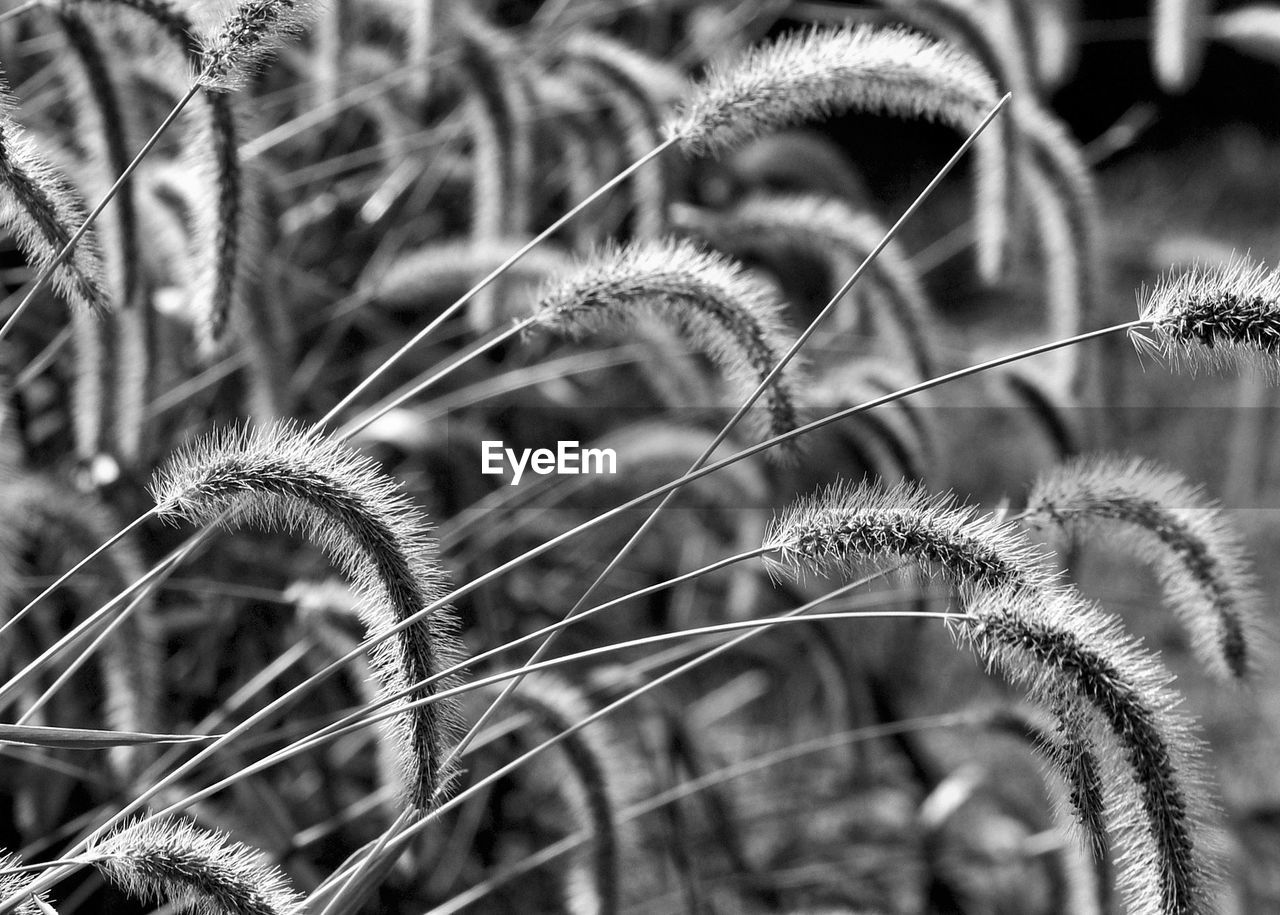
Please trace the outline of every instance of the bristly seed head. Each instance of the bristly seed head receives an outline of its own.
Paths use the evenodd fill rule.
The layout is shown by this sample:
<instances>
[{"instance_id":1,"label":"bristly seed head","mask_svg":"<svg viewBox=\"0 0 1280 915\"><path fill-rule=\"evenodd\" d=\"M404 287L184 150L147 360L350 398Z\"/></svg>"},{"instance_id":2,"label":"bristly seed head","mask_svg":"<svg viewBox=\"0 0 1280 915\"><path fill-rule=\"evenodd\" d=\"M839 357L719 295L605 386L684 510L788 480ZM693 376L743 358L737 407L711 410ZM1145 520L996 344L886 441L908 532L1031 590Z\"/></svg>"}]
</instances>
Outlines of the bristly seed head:
<instances>
[{"instance_id":1,"label":"bristly seed head","mask_svg":"<svg viewBox=\"0 0 1280 915\"><path fill-rule=\"evenodd\" d=\"M1280 273L1239 255L1223 266L1200 267L1161 278L1151 291L1143 290L1139 318L1153 324L1149 329L1130 332L1137 345L1174 365L1194 370L1202 365L1217 368L1255 364L1272 379L1280 379Z\"/></svg>"},{"instance_id":2,"label":"bristly seed head","mask_svg":"<svg viewBox=\"0 0 1280 915\"><path fill-rule=\"evenodd\" d=\"M42 893L37 896L28 895L26 902L19 903L12 911L17 915L43 915L50 910L46 894ZM22 873L0 875L0 899L8 898L20 892L29 881L29 875ZM0 851L0 870L22 867L22 858L9 852Z\"/></svg>"},{"instance_id":3,"label":"bristly seed head","mask_svg":"<svg viewBox=\"0 0 1280 915\"><path fill-rule=\"evenodd\" d=\"M201 829L189 821L169 819L137 821L124 826L89 848L85 858L111 883L139 901L171 903L180 910L205 915L299 915L303 910L302 898L292 890L279 870L268 863L261 852L229 839L226 835Z\"/></svg>"},{"instance_id":4,"label":"bristly seed head","mask_svg":"<svg viewBox=\"0 0 1280 915\"><path fill-rule=\"evenodd\" d=\"M813 118L858 111L937 120L967 132L974 128L999 97L992 80L976 61L952 47L901 28L878 29L864 26L854 28L814 29L750 51L741 60L714 69L695 87L680 116L667 129L690 155L719 154L756 136Z\"/></svg>"},{"instance_id":5,"label":"bristly seed head","mask_svg":"<svg viewBox=\"0 0 1280 915\"><path fill-rule=\"evenodd\" d=\"M627 327L644 311L652 311L687 337L690 345L702 351L723 370L743 402L779 363L789 344L778 298L773 288L724 256L705 252L690 242L664 239L638 242L624 247L609 246L542 288L532 327L543 327L577 339L611 327ZM762 407L749 415L761 437L780 435L798 426L793 386L797 370L793 361L761 395ZM783 456L794 453L789 445Z\"/></svg>"},{"instance_id":6,"label":"bristly seed head","mask_svg":"<svg viewBox=\"0 0 1280 915\"><path fill-rule=\"evenodd\" d=\"M314 4L308 0L241 0L213 35L204 42L203 63L197 83L209 91L231 91L238 87L253 70L262 65L278 46L308 25L312 16Z\"/></svg>"},{"instance_id":7,"label":"bristly seed head","mask_svg":"<svg viewBox=\"0 0 1280 915\"><path fill-rule=\"evenodd\" d=\"M1243 679L1249 672L1252 635L1260 599L1241 539L1220 510L1182 476L1139 458L1091 457L1074 460L1040 477L1028 498L1027 519L1031 525L1055 524L1067 530L1112 529L1116 545L1130 550L1153 565L1161 581L1167 603L1188 630L1193 651L1210 672L1222 678Z\"/></svg>"},{"instance_id":8,"label":"bristly seed head","mask_svg":"<svg viewBox=\"0 0 1280 915\"><path fill-rule=\"evenodd\" d=\"M975 508L957 505L952 495L932 495L919 485L906 483L887 488L877 482L855 485L835 484L795 504L776 520L766 536L765 545L781 553L770 567L791 575L807 569L821 574L834 569L852 577L861 566L903 558L940 572L967 594L999 588L1033 592L1055 587L1054 575L1044 563L1044 558L1016 527L979 514Z\"/></svg>"},{"instance_id":9,"label":"bristly seed head","mask_svg":"<svg viewBox=\"0 0 1280 915\"><path fill-rule=\"evenodd\" d=\"M68 183L39 151L8 113L14 104L4 81L0 78L0 226L11 232L16 242L35 270L42 274L49 271L56 257L85 219L85 210ZM91 229L80 239L67 257L51 271L51 286L68 302L89 310L103 310L110 304L110 296L105 286L96 232Z\"/></svg>"},{"instance_id":10,"label":"bristly seed head","mask_svg":"<svg viewBox=\"0 0 1280 915\"><path fill-rule=\"evenodd\" d=\"M223 512L232 512L229 523L251 523L298 533L322 547L353 581L363 600L361 615L372 637L382 635L439 600L445 592L445 574L438 564L425 519L372 462L330 438L306 435L290 423L249 431L234 430L212 436L174 457L157 475L151 487L162 517L180 517L199 524L221 520ZM460 654L451 611L440 608L373 648L373 664L387 694L417 686L408 699L424 699L452 684L448 677L425 685ZM445 767L457 723L456 702L434 702L402 714L394 724L414 808L425 811L434 806L452 778L453 766Z\"/></svg>"},{"instance_id":11,"label":"bristly seed head","mask_svg":"<svg viewBox=\"0 0 1280 915\"><path fill-rule=\"evenodd\" d=\"M1196 760L1203 746L1177 708L1181 698L1168 686L1172 678L1153 653L1146 651L1112 618L1070 591L1063 589L1041 595L991 591L969 604L967 615L957 617L952 630L993 670L1013 684L1026 688L1034 702L1048 709L1069 708L1086 715L1104 775L1102 782L1108 832L1116 837L1118 882L1130 911L1191 915L1206 912L1214 875L1206 845L1204 799L1208 795Z\"/></svg>"}]
</instances>

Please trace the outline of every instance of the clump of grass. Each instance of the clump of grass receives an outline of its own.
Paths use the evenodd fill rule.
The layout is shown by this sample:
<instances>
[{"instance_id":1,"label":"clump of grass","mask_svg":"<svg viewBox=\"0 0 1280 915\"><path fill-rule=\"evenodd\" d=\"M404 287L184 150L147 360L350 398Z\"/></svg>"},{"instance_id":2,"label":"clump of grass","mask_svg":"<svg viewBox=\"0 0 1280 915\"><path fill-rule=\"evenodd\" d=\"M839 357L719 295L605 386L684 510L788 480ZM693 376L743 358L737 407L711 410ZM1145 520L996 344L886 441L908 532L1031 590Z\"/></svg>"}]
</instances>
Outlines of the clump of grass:
<instances>
[{"instance_id":1,"label":"clump of grass","mask_svg":"<svg viewBox=\"0 0 1280 915\"><path fill-rule=\"evenodd\" d=\"M1192 485L1177 474L1142 459L1123 457L1084 457L1042 475L1032 488L1026 511L1028 523L1059 526L1072 533L1100 529L1120 548L1132 551L1155 566L1168 603L1190 633L1193 651L1210 672L1224 678L1244 679L1250 668L1251 649L1249 636L1259 599L1241 541L1220 510L1206 499L1201 488Z\"/></svg>"},{"instance_id":2,"label":"clump of grass","mask_svg":"<svg viewBox=\"0 0 1280 915\"><path fill-rule=\"evenodd\" d=\"M264 859L262 853L219 833L207 831L186 820L165 819L155 820L144 819L128 824L89 847L85 857L109 882L137 900L175 906L181 910L206 915L299 915L304 911L302 898L290 888L284 876Z\"/></svg>"},{"instance_id":3,"label":"clump of grass","mask_svg":"<svg viewBox=\"0 0 1280 915\"><path fill-rule=\"evenodd\" d=\"M720 155L750 139L809 120L855 111L938 121L967 134L977 126L999 98L994 82L979 62L953 47L903 28L860 28L814 29L754 49L727 65L713 65L666 127L668 135L690 156ZM1003 256L1011 154L1004 139L991 132L978 144L977 195L982 232L978 263L989 279L1000 270Z\"/></svg>"},{"instance_id":4,"label":"clump of grass","mask_svg":"<svg viewBox=\"0 0 1280 915\"><path fill-rule=\"evenodd\" d=\"M385 633L444 596L446 579L435 559L425 520L369 460L328 438L306 436L290 423L253 430L231 430L202 440L171 459L153 480L152 489L162 518L182 518L194 523L249 523L296 532L319 544L355 584L364 601L361 615L372 637ZM409 701L432 695L448 682L413 688L448 666L459 653L451 613L441 608L421 622L409 626L376 647L372 662L387 694L407 691ZM452 779L452 767L445 767L457 716L452 701L422 705L395 719L412 807L426 811Z\"/></svg>"}]
</instances>

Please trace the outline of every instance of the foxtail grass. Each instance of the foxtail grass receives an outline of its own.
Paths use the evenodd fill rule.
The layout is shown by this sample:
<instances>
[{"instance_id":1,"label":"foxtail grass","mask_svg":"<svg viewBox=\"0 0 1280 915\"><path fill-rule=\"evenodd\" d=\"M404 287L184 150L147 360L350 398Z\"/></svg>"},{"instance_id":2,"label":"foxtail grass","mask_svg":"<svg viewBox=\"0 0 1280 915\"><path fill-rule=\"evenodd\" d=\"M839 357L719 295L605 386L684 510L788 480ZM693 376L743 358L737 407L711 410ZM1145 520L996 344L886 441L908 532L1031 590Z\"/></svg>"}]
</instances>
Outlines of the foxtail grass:
<instances>
[{"instance_id":1,"label":"foxtail grass","mask_svg":"<svg viewBox=\"0 0 1280 915\"><path fill-rule=\"evenodd\" d=\"M1049 709L1075 707L1087 712L1100 736L1095 745L1103 766L1107 826L1120 852L1116 861L1120 889L1131 911L1178 915L1208 912L1215 879L1202 806L1206 793L1196 761L1202 746L1178 708L1180 698L1169 688L1170 674L1111 618L1068 591L1037 594L996 590L980 596L952 626L958 640L971 646L991 670L1027 690L1033 701Z\"/></svg>"},{"instance_id":2,"label":"foxtail grass","mask_svg":"<svg viewBox=\"0 0 1280 915\"><path fill-rule=\"evenodd\" d=\"M208 831L185 819L141 820L118 829L90 847L84 857L110 883L141 902L168 904L203 915L302 915L304 903L279 870L267 862L262 853L219 833Z\"/></svg>"},{"instance_id":3,"label":"foxtail grass","mask_svg":"<svg viewBox=\"0 0 1280 915\"><path fill-rule=\"evenodd\" d=\"M805 572L851 576L860 568L904 559L941 575L968 594L1000 590L1035 593L1051 588L1054 578L1042 555L1016 526L997 520L970 507L958 505L953 496L933 495L917 484L902 484L888 488L872 482L857 485L835 484L793 504L775 520L766 536L765 545L779 554L769 564L772 571L791 577Z\"/></svg>"},{"instance_id":4,"label":"foxtail grass","mask_svg":"<svg viewBox=\"0 0 1280 915\"><path fill-rule=\"evenodd\" d=\"M973 57L999 90L1013 93L1020 100L1032 92L1031 79L1023 47L1013 34L1009 7L1020 4L999 3L983 8L962 0L888 0L884 4L907 23ZM989 285L999 281L1009 268L1014 252L1012 223L1017 187L1016 180L1024 144L1015 120L1006 117L995 131L982 135L975 150L976 168L974 187L974 243L978 276Z\"/></svg>"},{"instance_id":5,"label":"foxtail grass","mask_svg":"<svg viewBox=\"0 0 1280 915\"><path fill-rule=\"evenodd\" d=\"M41 893L37 895L29 895L26 901L19 904L13 911L18 915L44 915L51 910L47 894ZM20 872L0 874L0 898L4 898L21 891L26 883L26 876ZM21 867L21 860L18 856L5 852L0 852L0 871L11 870Z\"/></svg>"},{"instance_id":6,"label":"foxtail grass","mask_svg":"<svg viewBox=\"0 0 1280 915\"><path fill-rule=\"evenodd\" d=\"M769 376L787 348L788 339L781 316L781 307L770 288L727 258L702 252L688 242L657 241L605 249L575 269L544 287L534 312L534 326L581 338L608 327L627 327L642 311L652 311L679 329L692 346L705 352L722 369L736 391L744 395ZM790 372L776 378L764 394L764 410L752 417L760 435L778 435L798 425Z\"/></svg>"},{"instance_id":7,"label":"foxtail grass","mask_svg":"<svg viewBox=\"0 0 1280 915\"><path fill-rule=\"evenodd\" d=\"M1162 277L1151 289L1142 291L1140 317L1146 325L1131 335L1142 351L1152 353L1175 367L1194 371L1202 367L1216 368L1254 366L1273 379L1280 376L1280 272L1240 256L1221 266L1197 267Z\"/></svg>"},{"instance_id":8,"label":"foxtail grass","mask_svg":"<svg viewBox=\"0 0 1280 915\"><path fill-rule=\"evenodd\" d=\"M729 65L713 68L685 102L681 115L669 124L669 132L690 155L720 154L750 138L810 119L852 111L886 113L937 120L967 132L978 123L999 97L989 77L972 59L950 47L903 29L859 29L815 30L753 50Z\"/></svg>"},{"instance_id":9,"label":"foxtail grass","mask_svg":"<svg viewBox=\"0 0 1280 915\"><path fill-rule=\"evenodd\" d=\"M213 31L202 39L201 63L196 85L211 92L228 92L239 88L289 39L306 28L313 12L311 0L239 0Z\"/></svg>"},{"instance_id":10,"label":"foxtail grass","mask_svg":"<svg viewBox=\"0 0 1280 915\"><path fill-rule=\"evenodd\" d=\"M579 784L581 798L573 791L565 791L565 800L580 825L591 830L594 846L589 862L577 862L566 879L566 910L572 913L604 915L619 911L623 881L623 835L616 818L623 802L619 781L626 778L628 761L620 757L606 725L575 731L562 745L568 765ZM511 696L512 709L530 715L535 733L550 737L571 730L576 723L590 716L591 708L582 692L554 673L539 673L526 678L521 690Z\"/></svg>"},{"instance_id":11,"label":"foxtail grass","mask_svg":"<svg viewBox=\"0 0 1280 915\"><path fill-rule=\"evenodd\" d=\"M285 424L252 431L233 431L211 437L178 454L156 477L152 488L161 517L182 518L201 525L223 520L229 512L228 523L252 523L295 531L320 545L353 581L365 602L361 614L372 637L397 631L394 640L382 640L373 654L373 665L388 693L425 680L449 663L458 652L451 612L439 605L424 620L416 617L445 594L444 574L436 562L424 520L371 463L328 439L304 436L292 426ZM455 710L447 705L400 717L396 728L412 806L425 811L453 776L444 763L455 724Z\"/></svg>"},{"instance_id":12,"label":"foxtail grass","mask_svg":"<svg viewBox=\"0 0 1280 915\"><path fill-rule=\"evenodd\" d=\"M832 288L837 288L856 265L869 257L886 233L886 227L876 218L839 199L830 196L755 194L723 214L683 207L672 215L678 226L733 254L759 249L794 249L813 253L831 266ZM863 282L883 290L888 305L882 318L896 332L922 378L932 376L936 368L933 318L921 281L898 244L885 245L874 259Z\"/></svg>"},{"instance_id":13,"label":"foxtail grass","mask_svg":"<svg viewBox=\"0 0 1280 915\"><path fill-rule=\"evenodd\" d=\"M103 280L103 270L96 235L83 238L63 263L57 259L84 218L84 209L67 182L40 153L7 112L14 106L7 87L0 82L0 224L12 232L19 247L37 272L47 275L57 293L74 306L94 310L105 309L112 300Z\"/></svg>"},{"instance_id":14,"label":"foxtail grass","mask_svg":"<svg viewBox=\"0 0 1280 915\"><path fill-rule=\"evenodd\" d=\"M1157 570L1167 603L1188 631L1193 652L1212 674L1225 679L1244 679L1252 666L1252 634L1260 598L1240 538L1219 509L1205 498L1203 491L1175 473L1139 458L1085 457L1043 474L1031 489L1025 515L1030 524L1059 526L1069 532L1100 531L1111 534L1117 547L1138 554Z\"/></svg>"},{"instance_id":15,"label":"foxtail grass","mask_svg":"<svg viewBox=\"0 0 1280 915\"><path fill-rule=\"evenodd\" d=\"M582 33L570 37L564 44L565 69L570 77L576 76L586 90L593 90L614 113L622 130L623 145L629 158L638 158L661 141L662 119L681 91L681 81L674 70L605 35L594 33ZM668 177L661 169L647 169L638 174L632 183L634 238L656 238L665 231L670 193Z\"/></svg>"}]
</instances>

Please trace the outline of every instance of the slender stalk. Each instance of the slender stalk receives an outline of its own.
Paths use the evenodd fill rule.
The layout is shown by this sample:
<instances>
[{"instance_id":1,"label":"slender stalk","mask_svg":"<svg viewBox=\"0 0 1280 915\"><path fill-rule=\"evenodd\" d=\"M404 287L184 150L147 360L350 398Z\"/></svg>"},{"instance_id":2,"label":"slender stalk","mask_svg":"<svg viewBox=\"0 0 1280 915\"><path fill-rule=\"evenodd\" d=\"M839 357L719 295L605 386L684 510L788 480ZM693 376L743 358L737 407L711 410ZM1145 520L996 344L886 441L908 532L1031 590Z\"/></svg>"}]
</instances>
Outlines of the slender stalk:
<instances>
[{"instance_id":1,"label":"slender stalk","mask_svg":"<svg viewBox=\"0 0 1280 915\"><path fill-rule=\"evenodd\" d=\"M314 428L319 431L386 372L438 327L454 315L479 293L486 288L534 247L544 241L588 207L649 162L678 142L679 136L672 136L624 169L586 198L580 202L523 245L412 337L345 396L316 423Z\"/></svg>"},{"instance_id":2,"label":"slender stalk","mask_svg":"<svg viewBox=\"0 0 1280 915\"><path fill-rule=\"evenodd\" d=\"M448 364L407 389L393 396L384 403L374 406L342 427L337 434L338 440L347 441L388 413L428 388L458 368L520 333L533 323L535 317L526 317Z\"/></svg>"},{"instance_id":3,"label":"slender stalk","mask_svg":"<svg viewBox=\"0 0 1280 915\"><path fill-rule=\"evenodd\" d=\"M745 633L639 687L578 722L570 728L536 746L445 802L384 845L384 853L401 850L439 816L464 802L475 794L487 788L539 754L557 745L573 734L619 709L678 676L727 651L749 638L770 628L759 621L743 621L739 623L720 624L729 627L742 627L750 623L757 624ZM911 612L885 612L891 616L919 615L955 619L955 614L918 614ZM845 620L854 617L874 617L878 614L840 614ZM825 619L829 614L814 614L811 619ZM768 621L772 624L788 619L791 615Z\"/></svg>"},{"instance_id":4,"label":"slender stalk","mask_svg":"<svg viewBox=\"0 0 1280 915\"><path fill-rule=\"evenodd\" d=\"M79 670L91 659L93 655L130 617L134 609L140 605L147 595L145 590L134 597L129 606L103 627L86 649L77 655L67 667L41 695L36 698L16 722L19 726L28 724L33 716L51 700L60 688L66 685Z\"/></svg>"},{"instance_id":5,"label":"slender stalk","mask_svg":"<svg viewBox=\"0 0 1280 915\"><path fill-rule=\"evenodd\" d=\"M923 615L930 618L955 619L955 614L936 613L922 614L912 611L859 611L801 616L815 606L843 595L883 574L878 573L847 584L782 616L758 620L737 621L704 628L718 631L747 630L735 638L697 657L618 700L579 723L575 728L537 746L507 766L453 798L384 845L392 850L399 849L439 813L452 808L534 756L555 745L573 733L673 678L733 648L757 634L784 623L859 618L898 618ZM147 799L206 756L204 751L163 780L93 833L76 844L67 854L73 855L143 805ZM273 756L250 765L237 774L196 793L147 818L152 819L173 813L217 791L239 779L258 772L279 761ZM8 912L27 898L28 894L41 892L55 885L75 871L75 866L52 868L20 892L0 900L0 913ZM659 641L706 634L701 628L680 633L665 633L622 645L604 646L582 653L588 656ZM514 670L437 693L437 697L444 698L517 675L521 670ZM223 737L229 738L245 729L278 704L279 700ZM538 669L549 668L582 659L575 655L543 662ZM347 879L346 868L340 868L328 880ZM371 722L367 719L359 727Z\"/></svg>"},{"instance_id":6,"label":"slender stalk","mask_svg":"<svg viewBox=\"0 0 1280 915\"><path fill-rule=\"evenodd\" d=\"M140 525L157 513L158 509L153 508L135 519L61 575L21 609L0 625L0 637L21 620L41 601L98 556L125 537Z\"/></svg>"},{"instance_id":7,"label":"slender stalk","mask_svg":"<svg viewBox=\"0 0 1280 915\"><path fill-rule=\"evenodd\" d=\"M892 241L907 222L928 199L983 132L1008 103L1011 95L1005 94L975 128L850 276L765 376L686 472L693 473L702 467L728 437L767 389L772 385L880 254ZM565 617L571 617L577 613L610 575L616 570L677 496L677 490L672 490L664 497L569 610ZM464 752L473 738L524 679L519 677L507 685L464 736L453 752L457 756ZM554 632L531 656L530 663L538 661L551 650L559 634Z\"/></svg>"},{"instance_id":8,"label":"slender stalk","mask_svg":"<svg viewBox=\"0 0 1280 915\"><path fill-rule=\"evenodd\" d=\"M743 760L687 781L622 809L615 818L619 827L711 787L805 756L868 740L876 740L895 735L981 723L984 712L962 711L907 719L884 724L864 726L826 735ZM591 840L591 834L580 830L503 869L472 888L431 909L429 915L452 915L479 901L494 890L519 877L570 852Z\"/></svg>"},{"instance_id":9,"label":"slender stalk","mask_svg":"<svg viewBox=\"0 0 1280 915\"><path fill-rule=\"evenodd\" d=\"M591 609L571 619L566 619L460 662L421 681L379 698L376 702L362 705L349 714L234 775L177 802L160 815L176 812L247 776L314 747L383 719L382 714L372 718L369 714L396 703L420 690L521 644L586 620L623 603L676 586L741 561L763 555L770 548L758 548L717 561L712 564L614 599ZM428 704L492 684L521 674L518 668L433 693L424 703L417 700L396 710ZM627 642L615 643L569 656L548 660L529 668L529 672L554 667L603 654L650 644L644 638ZM687 635L707 634L692 629L651 638L658 642Z\"/></svg>"}]
</instances>

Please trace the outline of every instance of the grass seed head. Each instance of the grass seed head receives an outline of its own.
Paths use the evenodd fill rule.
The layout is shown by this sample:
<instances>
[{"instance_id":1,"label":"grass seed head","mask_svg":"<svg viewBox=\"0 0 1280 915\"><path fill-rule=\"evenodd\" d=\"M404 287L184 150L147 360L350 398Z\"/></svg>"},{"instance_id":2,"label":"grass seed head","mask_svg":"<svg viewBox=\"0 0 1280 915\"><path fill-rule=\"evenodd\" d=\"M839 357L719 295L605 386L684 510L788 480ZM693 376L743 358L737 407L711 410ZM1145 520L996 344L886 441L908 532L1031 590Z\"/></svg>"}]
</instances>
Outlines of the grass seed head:
<instances>
[{"instance_id":1,"label":"grass seed head","mask_svg":"<svg viewBox=\"0 0 1280 915\"><path fill-rule=\"evenodd\" d=\"M142 901L173 904L181 910L203 915L299 915L303 910L302 898L289 887L285 877L257 850L230 840L226 835L202 829L190 821L168 818L159 820L140 820L125 825L88 849L86 857L109 882L131 896Z\"/></svg>"},{"instance_id":2,"label":"grass seed head","mask_svg":"<svg viewBox=\"0 0 1280 915\"><path fill-rule=\"evenodd\" d=\"M647 310L676 327L692 346L706 353L724 372L741 402L768 375L789 347L780 307L773 289L724 256L703 252L690 242L665 239L605 248L566 274L544 286L535 311L535 325L578 339L608 328L626 327ZM783 434L799 425L793 388L796 371L793 363L762 393L763 408L752 410L749 417L762 437Z\"/></svg>"},{"instance_id":3,"label":"grass seed head","mask_svg":"<svg viewBox=\"0 0 1280 915\"><path fill-rule=\"evenodd\" d=\"M353 582L365 602L362 615L371 637L379 636L444 596L445 574L437 562L425 519L371 461L333 440L321 436L309 437L289 422L250 431L233 430L211 436L171 459L153 480L152 491L162 517L183 518L198 525L214 522L229 510L232 523L249 523L298 533L322 547ZM452 768L444 768L457 723L456 704L438 702L420 706L396 719L395 728L414 808L428 810L452 779ZM442 608L375 647L372 662L388 694L421 683L451 663L459 653L452 613ZM450 683L422 686L408 699L424 699Z\"/></svg>"},{"instance_id":4,"label":"grass seed head","mask_svg":"<svg viewBox=\"0 0 1280 915\"><path fill-rule=\"evenodd\" d=\"M775 521L766 536L765 545L780 552L770 567L786 574L835 571L852 578L867 564L884 564L895 559L906 559L928 570L937 570L966 593L1000 589L1035 592L1053 587L1054 579L1040 554L1017 528L978 513L975 508L958 505L951 495L932 495L919 485L906 483L887 488L877 483L835 484L797 502Z\"/></svg>"},{"instance_id":5,"label":"grass seed head","mask_svg":"<svg viewBox=\"0 0 1280 915\"><path fill-rule=\"evenodd\" d=\"M0 80L0 225L9 230L34 270L42 274L49 271L56 257L85 219L86 213L70 186L9 115L14 103L4 83ZM106 288L96 234L91 229L79 241L62 263L52 269L51 282L54 289L71 304L91 310L105 309L111 301Z\"/></svg>"},{"instance_id":6,"label":"grass seed head","mask_svg":"<svg viewBox=\"0 0 1280 915\"><path fill-rule=\"evenodd\" d=\"M1117 547L1130 549L1152 564L1160 578L1167 603L1190 633L1193 650L1208 670L1219 677L1240 679L1248 675L1259 597L1241 539L1221 512L1201 491L1177 474L1142 459L1106 456L1077 459L1041 476L1032 489L1027 508L1029 523L1060 526L1069 530L1097 529L1114 533Z\"/></svg>"},{"instance_id":7,"label":"grass seed head","mask_svg":"<svg viewBox=\"0 0 1280 915\"><path fill-rule=\"evenodd\" d=\"M1280 298L1280 272L1238 256L1222 266L1198 267L1161 278L1150 291L1142 291L1139 318L1152 323L1150 328L1131 332L1136 344L1176 366L1194 371L1201 366L1217 368L1255 364L1272 379L1280 378Z\"/></svg>"},{"instance_id":8,"label":"grass seed head","mask_svg":"<svg viewBox=\"0 0 1280 915\"><path fill-rule=\"evenodd\" d=\"M977 62L953 48L902 28L861 27L810 30L749 51L740 61L713 68L703 81L695 86L680 115L667 128L689 155L719 154L762 134L808 120L854 111L936 120L966 131L973 129L998 98L993 82Z\"/></svg>"},{"instance_id":9,"label":"grass seed head","mask_svg":"<svg viewBox=\"0 0 1280 915\"><path fill-rule=\"evenodd\" d=\"M288 39L309 25L314 5L308 0L241 0L204 43L202 68L197 81L200 86L210 91L226 92L235 90Z\"/></svg>"},{"instance_id":10,"label":"grass seed head","mask_svg":"<svg viewBox=\"0 0 1280 915\"><path fill-rule=\"evenodd\" d=\"M953 626L959 640L971 646L992 671L1027 691L1033 701L1046 708L1074 708L1086 713L1097 736L1094 742L1102 768L1107 828L1120 852L1116 860L1120 888L1131 911L1179 915L1206 912L1214 881L1203 800L1208 794L1196 761L1203 746L1178 708L1179 696L1168 686L1172 678L1155 655L1142 649L1117 621L1071 592L1060 589L1038 595L997 589L979 597Z\"/></svg>"}]
</instances>

